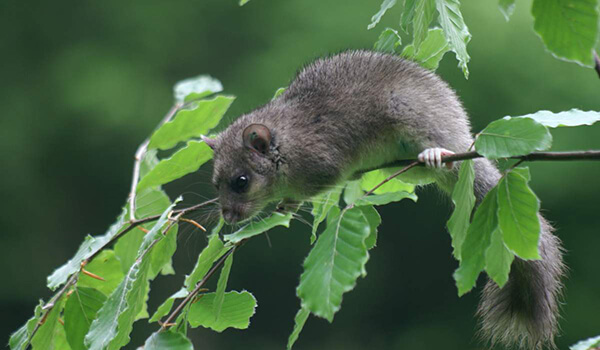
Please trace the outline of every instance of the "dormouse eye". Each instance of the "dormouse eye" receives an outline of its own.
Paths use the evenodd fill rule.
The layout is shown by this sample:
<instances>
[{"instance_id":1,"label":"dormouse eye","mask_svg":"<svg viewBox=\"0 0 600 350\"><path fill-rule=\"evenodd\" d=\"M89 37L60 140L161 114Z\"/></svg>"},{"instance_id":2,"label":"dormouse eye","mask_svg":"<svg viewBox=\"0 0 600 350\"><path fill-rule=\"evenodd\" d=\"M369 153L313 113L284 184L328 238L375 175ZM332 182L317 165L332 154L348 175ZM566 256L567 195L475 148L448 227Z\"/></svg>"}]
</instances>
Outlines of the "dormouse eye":
<instances>
[{"instance_id":1,"label":"dormouse eye","mask_svg":"<svg viewBox=\"0 0 600 350\"><path fill-rule=\"evenodd\" d=\"M248 177L245 175L240 175L232 181L231 186L233 191L238 193L242 193L243 192L247 189L249 181L248 182Z\"/></svg>"}]
</instances>

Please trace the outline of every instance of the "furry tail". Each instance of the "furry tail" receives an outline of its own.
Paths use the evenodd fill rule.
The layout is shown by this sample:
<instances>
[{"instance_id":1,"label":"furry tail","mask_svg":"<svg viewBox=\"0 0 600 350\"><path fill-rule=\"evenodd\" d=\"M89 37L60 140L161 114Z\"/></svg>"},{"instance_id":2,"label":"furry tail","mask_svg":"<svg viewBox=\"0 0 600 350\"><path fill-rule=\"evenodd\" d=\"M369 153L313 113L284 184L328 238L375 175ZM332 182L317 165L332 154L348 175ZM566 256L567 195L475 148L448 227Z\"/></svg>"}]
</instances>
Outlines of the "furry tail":
<instances>
[{"instance_id":1,"label":"furry tail","mask_svg":"<svg viewBox=\"0 0 600 350\"><path fill-rule=\"evenodd\" d=\"M516 346L527 349L540 349L545 345L554 347L553 337L557 331L559 298L561 291L561 278L564 273L565 268L562 261L562 253L559 239L553 235L551 225L539 214L541 228L539 246L541 260L527 261L517 258L512 264L508 282L501 289L490 279L483 290L482 296L477 313L482 322L480 334L494 344L498 343L508 346ZM476 178L475 183L476 196L479 202L485 195L499 180L500 176L495 166L486 159L478 159L475 163Z\"/></svg>"}]
</instances>

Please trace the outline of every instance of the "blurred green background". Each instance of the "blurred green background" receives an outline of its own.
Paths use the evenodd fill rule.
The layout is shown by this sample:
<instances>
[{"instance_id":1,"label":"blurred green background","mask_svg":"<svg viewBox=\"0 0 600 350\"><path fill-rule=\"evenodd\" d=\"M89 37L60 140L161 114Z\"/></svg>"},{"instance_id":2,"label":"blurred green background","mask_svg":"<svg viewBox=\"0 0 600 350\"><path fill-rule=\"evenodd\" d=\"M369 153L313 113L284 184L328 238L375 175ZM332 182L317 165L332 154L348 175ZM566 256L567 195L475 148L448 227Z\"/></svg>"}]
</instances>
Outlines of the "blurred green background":
<instances>
[{"instance_id":1,"label":"blurred green background","mask_svg":"<svg viewBox=\"0 0 600 350\"><path fill-rule=\"evenodd\" d=\"M113 221L127 197L134 151L170 107L174 82L205 72L223 81L226 93L239 96L226 117L231 119L269 100L276 89L286 85L301 66L320 56L351 48L370 48L386 25L397 29L401 7L391 9L374 31L365 29L381 1L255 0L240 8L235 0L173 1L24 1L4 0L0 5L0 69L1 225L0 342L7 343L9 335L29 318L38 299L50 297L44 278L73 255L86 233L101 234ZM380 208L383 220L377 249L372 250L366 279L360 279L355 290L345 295L343 305L333 324L311 317L297 343L297 349L484 349L474 336L476 325L473 316L478 298L478 290L458 299L452 276L455 267L445 223L450 213L449 201L432 188L423 189L418 203L404 202ZM447 54L438 71L463 99L476 132L492 120L508 115L521 115L543 109L558 111L574 108L600 111L600 81L595 71L551 58L532 29L529 1L518 1L515 15L508 24L497 9L497 1L465 0L461 8L473 37L469 45L471 78L465 81L452 54ZM561 349L582 338L600 334L600 277L598 260L600 243L600 163L531 163L534 189L541 200L544 213L555 224L566 249L566 259L569 269L558 344ZM308 253L309 226L296 221L290 230L277 229L270 232L271 248L264 237L251 241L236 256L229 287L250 290L258 299L257 313L247 331L227 330L220 335L200 328L189 331L197 349L283 349L299 304L295 294L303 259ZM205 235L187 226L179 232L179 248L174 261L178 276L160 276L153 285L149 302L151 312L166 297L178 289L206 241ZM600 125L555 131L554 150L600 149ZM210 166L166 188L173 197L183 192L186 203L195 203L214 194L209 185ZM156 327L141 321L135 324L130 350L138 347Z\"/></svg>"}]
</instances>

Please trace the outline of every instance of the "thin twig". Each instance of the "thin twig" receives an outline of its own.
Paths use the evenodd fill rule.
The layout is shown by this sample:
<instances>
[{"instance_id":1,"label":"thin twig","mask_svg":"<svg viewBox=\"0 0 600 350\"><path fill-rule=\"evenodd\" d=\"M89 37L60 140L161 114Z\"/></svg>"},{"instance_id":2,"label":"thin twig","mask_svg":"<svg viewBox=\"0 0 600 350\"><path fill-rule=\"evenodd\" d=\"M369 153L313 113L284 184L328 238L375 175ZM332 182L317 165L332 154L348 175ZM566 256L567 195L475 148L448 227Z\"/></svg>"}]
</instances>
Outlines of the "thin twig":
<instances>
[{"instance_id":1,"label":"thin twig","mask_svg":"<svg viewBox=\"0 0 600 350\"><path fill-rule=\"evenodd\" d=\"M235 249L242 245L244 241L241 241L235 245L222 256L213 266L203 278L202 280L197 283L195 287L168 317L165 321L161 323L161 327L160 331L164 331L168 326L174 324L173 322L178 313L201 291L203 286L209 279L224 263L229 256L234 253Z\"/></svg>"},{"instance_id":2,"label":"thin twig","mask_svg":"<svg viewBox=\"0 0 600 350\"><path fill-rule=\"evenodd\" d=\"M595 50L594 49L593 55L594 53L595 69L597 73L600 78L600 58Z\"/></svg>"}]
</instances>

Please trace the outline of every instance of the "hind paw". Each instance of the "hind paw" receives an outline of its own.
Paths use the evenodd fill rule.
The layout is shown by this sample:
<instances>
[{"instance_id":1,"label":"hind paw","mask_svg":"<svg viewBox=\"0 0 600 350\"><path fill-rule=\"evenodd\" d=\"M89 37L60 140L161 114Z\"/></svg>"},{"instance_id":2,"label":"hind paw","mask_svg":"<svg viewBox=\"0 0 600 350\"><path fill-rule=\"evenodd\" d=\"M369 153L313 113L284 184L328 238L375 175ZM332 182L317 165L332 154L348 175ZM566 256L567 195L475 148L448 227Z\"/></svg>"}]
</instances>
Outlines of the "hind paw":
<instances>
[{"instance_id":1,"label":"hind paw","mask_svg":"<svg viewBox=\"0 0 600 350\"><path fill-rule=\"evenodd\" d=\"M455 154L455 153L446 149L442 148L428 148L421 152L418 156L418 160L426 165L426 167L433 168L438 168L438 169L442 167L442 157ZM444 163L448 169L453 169L453 162Z\"/></svg>"}]
</instances>

